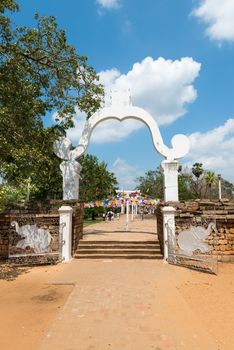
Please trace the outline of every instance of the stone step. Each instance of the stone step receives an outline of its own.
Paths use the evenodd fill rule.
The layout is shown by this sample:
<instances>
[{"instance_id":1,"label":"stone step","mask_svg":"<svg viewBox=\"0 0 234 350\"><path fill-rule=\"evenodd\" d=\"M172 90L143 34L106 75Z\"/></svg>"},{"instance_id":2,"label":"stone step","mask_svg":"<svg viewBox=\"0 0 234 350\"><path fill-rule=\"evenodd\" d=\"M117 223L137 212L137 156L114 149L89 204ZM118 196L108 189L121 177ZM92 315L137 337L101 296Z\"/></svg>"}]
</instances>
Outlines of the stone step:
<instances>
[{"instance_id":1,"label":"stone step","mask_svg":"<svg viewBox=\"0 0 234 350\"><path fill-rule=\"evenodd\" d=\"M77 251L78 254L143 254L161 254L161 253L160 249L128 249L124 248L118 249L120 248L112 249L108 248L104 249L102 248L100 249L95 247L91 249L83 249L79 248Z\"/></svg>"},{"instance_id":2,"label":"stone step","mask_svg":"<svg viewBox=\"0 0 234 350\"><path fill-rule=\"evenodd\" d=\"M129 244L121 244L115 243L113 244L83 244L78 246L79 249L92 249L96 248L113 249L118 249L122 248L131 249L160 249L160 248L159 244L152 245L154 244L146 245L144 244L138 245L127 243Z\"/></svg>"},{"instance_id":3,"label":"stone step","mask_svg":"<svg viewBox=\"0 0 234 350\"><path fill-rule=\"evenodd\" d=\"M158 240L136 241L125 240L120 241L116 240L107 240L103 241L97 240L80 240L78 248L73 258L83 259L81 258L92 259L150 259L162 259L163 257L160 250L159 242Z\"/></svg>"},{"instance_id":4,"label":"stone step","mask_svg":"<svg viewBox=\"0 0 234 350\"><path fill-rule=\"evenodd\" d=\"M76 253L74 256L74 258L81 259L163 259L163 256L159 254L117 254L89 254L84 254Z\"/></svg>"},{"instance_id":5,"label":"stone step","mask_svg":"<svg viewBox=\"0 0 234 350\"><path fill-rule=\"evenodd\" d=\"M79 243L79 245L92 244L126 244L143 245L141 244L149 245L154 244L152 245L159 244L159 242L158 240L142 241L129 241L121 240L123 241L115 240L80 240Z\"/></svg>"}]
</instances>

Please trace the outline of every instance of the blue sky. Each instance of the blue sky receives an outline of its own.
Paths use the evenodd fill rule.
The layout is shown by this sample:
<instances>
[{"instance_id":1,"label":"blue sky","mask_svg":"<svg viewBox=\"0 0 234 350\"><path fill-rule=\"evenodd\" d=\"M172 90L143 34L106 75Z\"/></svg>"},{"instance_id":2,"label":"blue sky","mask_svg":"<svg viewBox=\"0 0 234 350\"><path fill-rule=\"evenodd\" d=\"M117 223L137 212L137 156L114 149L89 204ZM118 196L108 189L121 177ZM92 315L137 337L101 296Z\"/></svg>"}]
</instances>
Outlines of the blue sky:
<instances>
[{"instance_id":1,"label":"blue sky","mask_svg":"<svg viewBox=\"0 0 234 350\"><path fill-rule=\"evenodd\" d=\"M41 15L55 15L60 26L66 30L68 41L77 47L78 53L88 56L89 62L100 75L107 88L117 88L130 87L134 104L149 111L159 124L165 143L170 147L170 140L175 133L183 133L190 137L191 149L189 155L181 163L190 165L198 161L203 163L205 168L221 173L228 180L234 181L234 28L234 0L147 0L143 1L129 0L19 0L21 12L13 17L18 24L33 25L33 15L36 10ZM115 172L119 180L120 187L131 189L135 187L134 179L146 171L158 167L162 159L154 150L148 129L133 121L122 122L112 121L100 125L95 129L88 152L107 162L110 170ZM85 118L79 112L75 118L76 129L68 132L74 143L78 142Z\"/></svg>"}]
</instances>

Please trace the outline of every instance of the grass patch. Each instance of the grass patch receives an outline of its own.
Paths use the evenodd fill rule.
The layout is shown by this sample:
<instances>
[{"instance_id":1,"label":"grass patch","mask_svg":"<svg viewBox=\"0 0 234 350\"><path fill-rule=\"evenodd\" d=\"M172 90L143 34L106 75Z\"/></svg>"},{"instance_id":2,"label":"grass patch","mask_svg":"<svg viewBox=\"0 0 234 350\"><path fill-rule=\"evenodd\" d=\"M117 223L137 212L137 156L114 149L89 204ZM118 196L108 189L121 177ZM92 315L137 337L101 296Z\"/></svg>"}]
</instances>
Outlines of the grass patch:
<instances>
[{"instance_id":1,"label":"grass patch","mask_svg":"<svg viewBox=\"0 0 234 350\"><path fill-rule=\"evenodd\" d=\"M86 219L84 221L84 227L86 227L90 225L98 223L102 221L102 218L98 217L96 218L95 219L95 220L90 219L92 218Z\"/></svg>"}]
</instances>

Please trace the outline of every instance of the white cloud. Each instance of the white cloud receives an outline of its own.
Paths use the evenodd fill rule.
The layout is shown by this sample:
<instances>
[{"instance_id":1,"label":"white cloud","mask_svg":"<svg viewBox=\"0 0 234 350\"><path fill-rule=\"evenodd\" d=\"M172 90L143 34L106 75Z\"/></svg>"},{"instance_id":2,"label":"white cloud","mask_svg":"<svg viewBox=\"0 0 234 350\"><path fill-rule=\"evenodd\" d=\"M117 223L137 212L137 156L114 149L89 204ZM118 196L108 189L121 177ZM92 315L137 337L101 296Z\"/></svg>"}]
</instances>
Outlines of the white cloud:
<instances>
[{"instance_id":1,"label":"white cloud","mask_svg":"<svg viewBox=\"0 0 234 350\"><path fill-rule=\"evenodd\" d=\"M193 15L197 17L207 24L206 33L211 39L219 41L234 41L234 0L202 0L197 8L193 11Z\"/></svg>"},{"instance_id":2,"label":"white cloud","mask_svg":"<svg viewBox=\"0 0 234 350\"><path fill-rule=\"evenodd\" d=\"M148 57L143 60L134 64L131 70L124 74L115 68L100 72L100 82L105 86L106 91L115 90L125 90L130 89L134 106L135 105L147 110L155 119L159 125L168 124L173 122L177 119L185 114L187 105L196 99L197 93L193 85L194 81L199 73L201 65L189 57L182 58L174 61L161 58L155 59ZM95 143L117 142L125 138L132 133L145 125L140 122L132 119L123 121L109 120L101 123L94 129L91 140ZM68 135L76 144L78 141L78 137L84 123L84 115L79 113L75 117L75 129L68 130Z\"/></svg>"},{"instance_id":3,"label":"white cloud","mask_svg":"<svg viewBox=\"0 0 234 350\"><path fill-rule=\"evenodd\" d=\"M142 175L143 175L144 172L137 167L129 164L126 160L119 158L117 158L113 164L111 168L111 171L115 173L116 176L119 183L119 187L120 189L129 190L134 190L136 187L136 178Z\"/></svg>"},{"instance_id":4,"label":"white cloud","mask_svg":"<svg viewBox=\"0 0 234 350\"><path fill-rule=\"evenodd\" d=\"M125 90L130 89L134 105L141 107L150 112L160 125L171 123L186 113L186 104L194 102L198 94L192 85L199 73L201 65L189 57L181 58L181 60L167 60L161 57L156 60L150 57L146 57L143 61L135 63L130 71L126 74L122 74L116 69L99 72L101 82L105 85L106 89Z\"/></svg>"},{"instance_id":5,"label":"white cloud","mask_svg":"<svg viewBox=\"0 0 234 350\"><path fill-rule=\"evenodd\" d=\"M102 7L108 9L114 9L120 7L120 1L118 0L96 0L97 3Z\"/></svg>"},{"instance_id":6,"label":"white cloud","mask_svg":"<svg viewBox=\"0 0 234 350\"><path fill-rule=\"evenodd\" d=\"M234 165L234 119L230 118L222 125L207 132L203 133L198 132L194 133L189 136L191 147L188 157L188 165L190 166L196 162L200 162L203 163L203 167L206 169L212 170L218 173L222 174L223 177L233 182L234 182L234 171L233 173Z\"/></svg>"}]
</instances>

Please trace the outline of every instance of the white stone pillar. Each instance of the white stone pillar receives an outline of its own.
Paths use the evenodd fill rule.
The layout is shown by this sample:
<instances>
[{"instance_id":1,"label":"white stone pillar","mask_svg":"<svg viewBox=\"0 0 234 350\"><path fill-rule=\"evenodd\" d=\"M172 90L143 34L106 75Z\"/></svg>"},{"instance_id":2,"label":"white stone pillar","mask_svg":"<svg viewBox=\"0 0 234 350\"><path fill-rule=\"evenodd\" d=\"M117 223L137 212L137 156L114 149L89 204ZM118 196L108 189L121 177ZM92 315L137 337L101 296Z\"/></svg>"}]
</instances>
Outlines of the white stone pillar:
<instances>
[{"instance_id":1,"label":"white stone pillar","mask_svg":"<svg viewBox=\"0 0 234 350\"><path fill-rule=\"evenodd\" d=\"M63 262L69 262L72 256L72 215L73 209L69 206L63 206L59 208L60 222L60 227L62 231L62 256Z\"/></svg>"},{"instance_id":2,"label":"white stone pillar","mask_svg":"<svg viewBox=\"0 0 234 350\"><path fill-rule=\"evenodd\" d=\"M164 179L164 200L165 202L172 201L178 201L178 173L179 163L176 161L171 161L164 160L161 164L161 169L163 173Z\"/></svg>"},{"instance_id":3,"label":"white stone pillar","mask_svg":"<svg viewBox=\"0 0 234 350\"><path fill-rule=\"evenodd\" d=\"M163 214L163 235L164 253L164 260L167 261L168 257L168 239L169 241L168 234L168 229L170 229L172 234L175 236L175 210L173 207L169 206L165 207L164 206L162 210Z\"/></svg>"}]
</instances>

